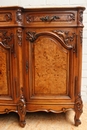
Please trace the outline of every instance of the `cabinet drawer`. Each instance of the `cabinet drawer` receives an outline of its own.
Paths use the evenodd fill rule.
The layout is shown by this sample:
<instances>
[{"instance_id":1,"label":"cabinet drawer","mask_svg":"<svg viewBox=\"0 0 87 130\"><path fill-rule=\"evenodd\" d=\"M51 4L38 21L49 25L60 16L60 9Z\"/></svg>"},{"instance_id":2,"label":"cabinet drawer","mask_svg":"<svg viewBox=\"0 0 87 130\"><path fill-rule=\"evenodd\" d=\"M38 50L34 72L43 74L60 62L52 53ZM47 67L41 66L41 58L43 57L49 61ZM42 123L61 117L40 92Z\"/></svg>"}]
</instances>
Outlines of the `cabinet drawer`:
<instances>
[{"instance_id":1,"label":"cabinet drawer","mask_svg":"<svg viewBox=\"0 0 87 130\"><path fill-rule=\"evenodd\" d=\"M10 22L11 24L12 20L12 13L8 11L6 12L0 12L0 24L5 23L6 23Z\"/></svg>"},{"instance_id":2,"label":"cabinet drawer","mask_svg":"<svg viewBox=\"0 0 87 130\"><path fill-rule=\"evenodd\" d=\"M75 26L77 23L77 18L76 20L77 14L75 11L70 11L72 12L68 11L64 12L66 11L58 11L52 12L54 11L51 12L45 12L41 13L43 12L39 13L41 12L35 12L37 13L30 12L25 14L25 25L30 26L46 26L44 27L49 26L54 26L52 27L57 26Z\"/></svg>"}]
</instances>

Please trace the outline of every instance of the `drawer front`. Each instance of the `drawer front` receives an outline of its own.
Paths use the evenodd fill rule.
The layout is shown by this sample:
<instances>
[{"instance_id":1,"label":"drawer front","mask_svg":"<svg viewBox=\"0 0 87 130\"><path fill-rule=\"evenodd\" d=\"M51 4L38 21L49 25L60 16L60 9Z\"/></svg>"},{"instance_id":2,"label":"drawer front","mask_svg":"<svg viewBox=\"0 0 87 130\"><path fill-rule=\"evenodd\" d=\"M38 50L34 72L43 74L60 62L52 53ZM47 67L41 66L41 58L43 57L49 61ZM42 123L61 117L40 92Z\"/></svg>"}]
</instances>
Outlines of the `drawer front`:
<instances>
[{"instance_id":1,"label":"drawer front","mask_svg":"<svg viewBox=\"0 0 87 130\"><path fill-rule=\"evenodd\" d=\"M20 9L13 9L15 10L11 9L6 9L0 10L0 27L2 27L5 26L3 27L8 26L16 26L24 24L23 23L23 14L22 16L23 12L22 14L22 9L18 8Z\"/></svg>"},{"instance_id":2,"label":"drawer front","mask_svg":"<svg viewBox=\"0 0 87 130\"><path fill-rule=\"evenodd\" d=\"M11 23L12 21L12 13L8 11L6 12L0 12L0 24L5 23Z\"/></svg>"},{"instance_id":3,"label":"drawer front","mask_svg":"<svg viewBox=\"0 0 87 130\"><path fill-rule=\"evenodd\" d=\"M63 11L52 12L54 11L50 12L52 11L48 12L41 13L39 12L34 13L36 12L32 13L34 12L27 13L29 12L25 13L25 24L29 26L75 26L77 23L77 18L76 20L77 15L76 11L70 11L72 12L66 11L67 12Z\"/></svg>"}]
</instances>

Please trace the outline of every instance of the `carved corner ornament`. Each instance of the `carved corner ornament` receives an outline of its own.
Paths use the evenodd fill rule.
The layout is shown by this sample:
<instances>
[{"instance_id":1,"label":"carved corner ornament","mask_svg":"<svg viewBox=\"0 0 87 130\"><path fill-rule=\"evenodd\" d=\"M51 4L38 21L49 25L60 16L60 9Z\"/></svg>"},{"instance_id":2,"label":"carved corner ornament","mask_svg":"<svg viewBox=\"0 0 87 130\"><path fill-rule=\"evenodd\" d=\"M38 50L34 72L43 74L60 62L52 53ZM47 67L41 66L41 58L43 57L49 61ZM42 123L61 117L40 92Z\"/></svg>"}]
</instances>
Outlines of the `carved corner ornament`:
<instances>
[{"instance_id":1,"label":"carved corner ornament","mask_svg":"<svg viewBox=\"0 0 87 130\"><path fill-rule=\"evenodd\" d=\"M74 107L75 111L75 117L74 118L75 122L75 126L77 126L81 124L81 123L80 119L79 119L83 111L83 103L81 97L81 96L82 95L78 94L75 101L75 109Z\"/></svg>"},{"instance_id":2,"label":"carved corner ornament","mask_svg":"<svg viewBox=\"0 0 87 130\"><path fill-rule=\"evenodd\" d=\"M65 44L69 45L70 43L70 42L74 41L75 36L76 34L74 32L70 34L70 32L69 31L59 30L54 30L53 32L57 34L63 41Z\"/></svg>"},{"instance_id":3,"label":"carved corner ornament","mask_svg":"<svg viewBox=\"0 0 87 130\"><path fill-rule=\"evenodd\" d=\"M22 30L23 29L19 28L17 30L17 37L18 43L21 47L22 43Z\"/></svg>"},{"instance_id":4,"label":"carved corner ornament","mask_svg":"<svg viewBox=\"0 0 87 130\"><path fill-rule=\"evenodd\" d=\"M70 21L75 21L75 15L76 14L72 13L68 15L67 20Z\"/></svg>"},{"instance_id":5,"label":"carved corner ornament","mask_svg":"<svg viewBox=\"0 0 87 130\"><path fill-rule=\"evenodd\" d=\"M6 13L5 16L6 21L12 21L12 14L10 13Z\"/></svg>"},{"instance_id":6,"label":"carved corner ornament","mask_svg":"<svg viewBox=\"0 0 87 130\"><path fill-rule=\"evenodd\" d=\"M13 44L10 44L10 40L11 41L13 37L13 33L8 34L7 30L0 30L0 41L4 47L9 48L11 48L11 52L13 52Z\"/></svg>"}]
</instances>

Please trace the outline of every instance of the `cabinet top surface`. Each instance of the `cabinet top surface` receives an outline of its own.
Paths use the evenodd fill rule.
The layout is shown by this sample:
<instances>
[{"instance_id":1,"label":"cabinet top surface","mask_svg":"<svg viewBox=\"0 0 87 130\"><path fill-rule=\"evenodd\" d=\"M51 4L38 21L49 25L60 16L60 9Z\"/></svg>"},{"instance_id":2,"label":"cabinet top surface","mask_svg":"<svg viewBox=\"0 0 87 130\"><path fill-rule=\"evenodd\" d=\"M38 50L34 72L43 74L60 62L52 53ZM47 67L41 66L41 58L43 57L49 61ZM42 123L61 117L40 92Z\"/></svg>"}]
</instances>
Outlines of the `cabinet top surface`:
<instances>
[{"instance_id":1,"label":"cabinet top surface","mask_svg":"<svg viewBox=\"0 0 87 130\"><path fill-rule=\"evenodd\" d=\"M0 7L0 11L1 10L5 9L10 10L8 9L13 10L20 8L26 11L31 10L76 10L80 9L85 10L85 7L83 6L46 6L34 7L30 7L26 8L19 6L3 6L5 7Z\"/></svg>"}]
</instances>

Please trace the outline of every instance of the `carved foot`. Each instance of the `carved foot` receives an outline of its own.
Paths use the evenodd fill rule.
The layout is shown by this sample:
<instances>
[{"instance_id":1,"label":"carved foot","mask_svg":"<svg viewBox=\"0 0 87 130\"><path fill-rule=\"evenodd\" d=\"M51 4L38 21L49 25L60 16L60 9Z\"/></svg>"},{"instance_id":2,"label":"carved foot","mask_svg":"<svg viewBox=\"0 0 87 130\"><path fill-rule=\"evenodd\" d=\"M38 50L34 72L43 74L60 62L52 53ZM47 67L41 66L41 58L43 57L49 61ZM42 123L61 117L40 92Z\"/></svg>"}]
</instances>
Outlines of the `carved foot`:
<instances>
[{"instance_id":1,"label":"carved foot","mask_svg":"<svg viewBox=\"0 0 87 130\"><path fill-rule=\"evenodd\" d=\"M25 127L26 123L25 121L20 121L19 123L21 127Z\"/></svg>"},{"instance_id":2,"label":"carved foot","mask_svg":"<svg viewBox=\"0 0 87 130\"><path fill-rule=\"evenodd\" d=\"M26 110L26 106L25 101L23 96L22 96L18 104L18 112L20 119L19 123L21 127L24 127L26 123L25 120Z\"/></svg>"},{"instance_id":3,"label":"carved foot","mask_svg":"<svg viewBox=\"0 0 87 130\"><path fill-rule=\"evenodd\" d=\"M80 119L79 119L83 111L82 108L83 110L83 102L82 102L80 94L78 94L75 102L75 118L74 116L75 126L77 126L81 124L81 123Z\"/></svg>"},{"instance_id":4,"label":"carved foot","mask_svg":"<svg viewBox=\"0 0 87 130\"><path fill-rule=\"evenodd\" d=\"M75 124L75 126L77 126L81 124L81 123L80 119L76 119L76 117L74 118Z\"/></svg>"}]
</instances>

